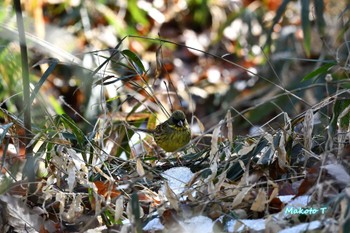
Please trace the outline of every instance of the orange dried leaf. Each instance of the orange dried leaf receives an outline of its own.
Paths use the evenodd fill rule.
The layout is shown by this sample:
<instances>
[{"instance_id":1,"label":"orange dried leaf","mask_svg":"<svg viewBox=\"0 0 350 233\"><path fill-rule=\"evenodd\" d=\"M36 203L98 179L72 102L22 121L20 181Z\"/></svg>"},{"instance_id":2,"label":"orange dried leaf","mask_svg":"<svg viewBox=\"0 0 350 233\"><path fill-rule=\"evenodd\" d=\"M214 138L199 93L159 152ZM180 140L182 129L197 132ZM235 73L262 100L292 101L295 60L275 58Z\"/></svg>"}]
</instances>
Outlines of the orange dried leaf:
<instances>
[{"instance_id":1,"label":"orange dried leaf","mask_svg":"<svg viewBox=\"0 0 350 233\"><path fill-rule=\"evenodd\" d=\"M95 181L94 183L96 186L98 190L98 194L105 197L109 196L110 198L114 198L119 196L120 194L121 196L121 192L117 190L117 185L109 181L105 182L101 181Z\"/></svg>"}]
</instances>

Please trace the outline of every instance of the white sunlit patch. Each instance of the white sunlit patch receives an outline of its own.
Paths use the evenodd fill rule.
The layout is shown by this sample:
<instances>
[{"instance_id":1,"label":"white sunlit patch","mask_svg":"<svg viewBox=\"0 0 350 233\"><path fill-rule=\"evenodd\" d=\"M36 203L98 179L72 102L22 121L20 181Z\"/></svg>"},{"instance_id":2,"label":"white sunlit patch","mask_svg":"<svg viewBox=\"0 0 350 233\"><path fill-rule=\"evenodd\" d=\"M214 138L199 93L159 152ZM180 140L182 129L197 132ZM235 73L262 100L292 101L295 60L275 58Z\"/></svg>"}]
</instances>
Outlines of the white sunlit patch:
<instances>
[{"instance_id":1,"label":"white sunlit patch","mask_svg":"<svg viewBox=\"0 0 350 233\"><path fill-rule=\"evenodd\" d=\"M16 154L17 152L16 148L13 144L9 144L7 149L8 151L9 152L13 154Z\"/></svg>"},{"instance_id":2,"label":"white sunlit patch","mask_svg":"<svg viewBox=\"0 0 350 233\"><path fill-rule=\"evenodd\" d=\"M138 5L139 8L144 10L149 13L148 15L154 19L157 22L161 24L162 23L165 21L165 16L157 9L152 6L152 4L146 1L138 1L137 5Z\"/></svg>"},{"instance_id":3,"label":"white sunlit patch","mask_svg":"<svg viewBox=\"0 0 350 233\"><path fill-rule=\"evenodd\" d=\"M237 81L234 83L234 87L239 91L242 91L246 89L247 85L247 82L245 81Z\"/></svg>"},{"instance_id":4,"label":"white sunlit patch","mask_svg":"<svg viewBox=\"0 0 350 233\"><path fill-rule=\"evenodd\" d=\"M118 94L118 90L120 87L122 83L121 81L117 81L109 85L105 85L104 87L109 97L112 98L116 97ZM98 88L92 88L97 90L95 91L98 91L101 95L101 91L99 86ZM114 79L115 78L109 80L109 81ZM117 79L116 77L115 80Z\"/></svg>"},{"instance_id":5,"label":"white sunlit patch","mask_svg":"<svg viewBox=\"0 0 350 233\"><path fill-rule=\"evenodd\" d=\"M112 141L107 141L104 148L103 149L105 152L109 154L112 150L114 146L114 142Z\"/></svg>"},{"instance_id":6,"label":"white sunlit patch","mask_svg":"<svg viewBox=\"0 0 350 233\"><path fill-rule=\"evenodd\" d=\"M278 198L279 198L281 202L286 203L287 203L292 200L295 196L293 195L286 195L282 196L278 196Z\"/></svg>"},{"instance_id":7,"label":"white sunlit patch","mask_svg":"<svg viewBox=\"0 0 350 233\"><path fill-rule=\"evenodd\" d=\"M262 28L257 20L252 20L252 27L251 31L254 36L259 36L262 32Z\"/></svg>"},{"instance_id":8,"label":"white sunlit patch","mask_svg":"<svg viewBox=\"0 0 350 233\"><path fill-rule=\"evenodd\" d=\"M182 221L179 222L182 227L184 230L184 232L195 232L208 233L212 233L213 231L213 222L209 217L203 216L196 216L189 219L184 219L186 220Z\"/></svg>"},{"instance_id":9,"label":"white sunlit patch","mask_svg":"<svg viewBox=\"0 0 350 233\"><path fill-rule=\"evenodd\" d=\"M77 83L75 79L69 79L68 84L69 82L69 86L73 87L77 85Z\"/></svg>"},{"instance_id":10,"label":"white sunlit patch","mask_svg":"<svg viewBox=\"0 0 350 233\"><path fill-rule=\"evenodd\" d=\"M210 43L211 42L208 34L204 33L201 33L200 35L199 33L198 40L203 46L207 47Z\"/></svg>"},{"instance_id":11,"label":"white sunlit patch","mask_svg":"<svg viewBox=\"0 0 350 233\"><path fill-rule=\"evenodd\" d=\"M183 65L183 61L182 60L178 58L174 58L173 63L176 67L182 67Z\"/></svg>"},{"instance_id":12,"label":"white sunlit patch","mask_svg":"<svg viewBox=\"0 0 350 233\"><path fill-rule=\"evenodd\" d=\"M291 205L300 207L304 207L310 202L311 198L311 196L303 195L305 196L299 196L289 202L288 205ZM279 196L280 200L282 196ZM286 199L288 199L288 196L290 196L289 194Z\"/></svg>"},{"instance_id":13,"label":"white sunlit patch","mask_svg":"<svg viewBox=\"0 0 350 233\"><path fill-rule=\"evenodd\" d=\"M255 74L257 73L257 69L255 67L251 67L247 69L250 71L248 72L247 72L250 77L247 81L247 86L251 87L255 85L258 80L258 78Z\"/></svg>"},{"instance_id":14,"label":"white sunlit patch","mask_svg":"<svg viewBox=\"0 0 350 233\"><path fill-rule=\"evenodd\" d=\"M192 93L192 94L200 97L204 99L208 97L208 92L207 92L201 88L193 86L193 87L190 88L190 93Z\"/></svg>"},{"instance_id":15,"label":"white sunlit patch","mask_svg":"<svg viewBox=\"0 0 350 233\"><path fill-rule=\"evenodd\" d=\"M130 147L137 150L140 149L141 145L141 141L147 136L147 133L143 132L138 132L136 133L130 138L129 143Z\"/></svg>"},{"instance_id":16,"label":"white sunlit patch","mask_svg":"<svg viewBox=\"0 0 350 233\"><path fill-rule=\"evenodd\" d=\"M209 68L207 72L208 77L208 81L211 83L216 83L220 80L221 74L219 70L217 69L219 68L214 67L216 68Z\"/></svg>"},{"instance_id":17,"label":"white sunlit patch","mask_svg":"<svg viewBox=\"0 0 350 233\"><path fill-rule=\"evenodd\" d=\"M58 87L62 87L64 85L64 81L63 80L58 78L54 78L53 81L54 85Z\"/></svg>"},{"instance_id":18,"label":"white sunlit patch","mask_svg":"<svg viewBox=\"0 0 350 233\"><path fill-rule=\"evenodd\" d=\"M252 49L252 53L255 55L260 55L261 53L261 48L257 45L253 45L251 51Z\"/></svg>"},{"instance_id":19,"label":"white sunlit patch","mask_svg":"<svg viewBox=\"0 0 350 233\"><path fill-rule=\"evenodd\" d=\"M261 128L260 126L254 126L256 125L252 126L249 130L249 136L258 136L264 133L264 132Z\"/></svg>"},{"instance_id":20,"label":"white sunlit patch","mask_svg":"<svg viewBox=\"0 0 350 233\"><path fill-rule=\"evenodd\" d=\"M247 72L249 76L256 76L257 70L255 67L252 67L248 68L249 72Z\"/></svg>"},{"instance_id":21,"label":"white sunlit patch","mask_svg":"<svg viewBox=\"0 0 350 233\"><path fill-rule=\"evenodd\" d=\"M237 19L233 21L230 26L226 27L223 32L224 36L231 40L235 40L239 37L243 23L243 21L241 19Z\"/></svg>"},{"instance_id":22,"label":"white sunlit patch","mask_svg":"<svg viewBox=\"0 0 350 233\"><path fill-rule=\"evenodd\" d=\"M164 0L154 0L153 3L154 6L159 9L162 8L164 8L165 7Z\"/></svg>"},{"instance_id":23,"label":"white sunlit patch","mask_svg":"<svg viewBox=\"0 0 350 233\"><path fill-rule=\"evenodd\" d=\"M194 72L190 74L187 78L191 83L197 83L195 82L199 81L199 77L198 74L197 74Z\"/></svg>"},{"instance_id":24,"label":"white sunlit patch","mask_svg":"<svg viewBox=\"0 0 350 233\"><path fill-rule=\"evenodd\" d=\"M177 85L177 90L178 92L183 91L185 90L185 86L184 82L178 82Z\"/></svg>"},{"instance_id":25,"label":"white sunlit patch","mask_svg":"<svg viewBox=\"0 0 350 233\"><path fill-rule=\"evenodd\" d=\"M187 1L185 0L179 0L177 3L177 7L179 11L182 10L184 10L188 8Z\"/></svg>"},{"instance_id":26,"label":"white sunlit patch","mask_svg":"<svg viewBox=\"0 0 350 233\"><path fill-rule=\"evenodd\" d=\"M192 179L193 175L193 174L189 168L185 167L175 167L165 171L160 175L166 179L167 179L169 186L174 193L178 195L182 193L185 189L186 184ZM163 185L162 189L165 194L165 187Z\"/></svg>"},{"instance_id":27,"label":"white sunlit patch","mask_svg":"<svg viewBox=\"0 0 350 233\"><path fill-rule=\"evenodd\" d=\"M249 87L253 87L256 83L258 79L256 76L251 77L247 82L247 84Z\"/></svg>"},{"instance_id":28,"label":"white sunlit patch","mask_svg":"<svg viewBox=\"0 0 350 233\"><path fill-rule=\"evenodd\" d=\"M154 8L150 9L149 13L150 13L149 15L156 21L160 24L161 24L165 22L165 17L161 12Z\"/></svg>"},{"instance_id":29,"label":"white sunlit patch","mask_svg":"<svg viewBox=\"0 0 350 233\"><path fill-rule=\"evenodd\" d=\"M284 12L285 17L290 19L295 16L295 12L294 14L293 10L289 9L286 9L285 14Z\"/></svg>"},{"instance_id":30,"label":"white sunlit patch","mask_svg":"<svg viewBox=\"0 0 350 233\"><path fill-rule=\"evenodd\" d=\"M146 72L148 70L150 69L150 65L149 62L145 61L146 60L141 60L142 63Z\"/></svg>"},{"instance_id":31,"label":"white sunlit patch","mask_svg":"<svg viewBox=\"0 0 350 233\"><path fill-rule=\"evenodd\" d=\"M159 218L155 218L153 219L146 224L147 225L143 227L144 232L145 231L156 231L163 230L164 228L163 224L161 223Z\"/></svg>"},{"instance_id":32,"label":"white sunlit patch","mask_svg":"<svg viewBox=\"0 0 350 233\"><path fill-rule=\"evenodd\" d=\"M169 84L167 80L165 80L160 83L160 88L163 90L167 90L167 89L169 86Z\"/></svg>"},{"instance_id":33,"label":"white sunlit patch","mask_svg":"<svg viewBox=\"0 0 350 233\"><path fill-rule=\"evenodd\" d=\"M202 133L200 128L198 124L199 123L193 123L195 124L191 125L191 132L194 133Z\"/></svg>"},{"instance_id":34,"label":"white sunlit patch","mask_svg":"<svg viewBox=\"0 0 350 233\"><path fill-rule=\"evenodd\" d=\"M241 219L238 221L236 220L228 221L225 228L229 231L227 232L234 232L233 230L235 229L235 232L245 232L248 228L249 229L255 232L256 231L263 231L265 228L265 220L263 219L249 220L251 219ZM235 225L238 224L237 226Z\"/></svg>"},{"instance_id":35,"label":"white sunlit patch","mask_svg":"<svg viewBox=\"0 0 350 233\"><path fill-rule=\"evenodd\" d=\"M291 26L284 26L282 29L280 34L282 34L280 35L284 37L286 36L294 34L297 30L297 27L293 25L289 25Z\"/></svg>"},{"instance_id":36,"label":"white sunlit patch","mask_svg":"<svg viewBox=\"0 0 350 233\"><path fill-rule=\"evenodd\" d=\"M303 223L283 230L279 232L282 233L294 233L305 232L309 232L318 229L322 227L322 225L320 221L316 220L308 223Z\"/></svg>"},{"instance_id":37,"label":"white sunlit patch","mask_svg":"<svg viewBox=\"0 0 350 233\"><path fill-rule=\"evenodd\" d=\"M205 49L209 44L210 42L209 37L207 34L203 34L197 35L194 31L190 30L184 30L183 35L184 39L186 42L186 46L193 48L195 49L192 49L188 48L191 52L192 53L198 56L203 56L203 51L207 50Z\"/></svg>"},{"instance_id":38,"label":"white sunlit patch","mask_svg":"<svg viewBox=\"0 0 350 233\"><path fill-rule=\"evenodd\" d=\"M115 36L116 32L117 33L114 27L110 25L108 26L98 28L98 30L93 33L98 35L96 35L98 39L107 45L112 48L115 47L116 44L118 44L118 37ZM92 65L94 62L95 58L94 58L91 65L86 67L93 67ZM93 54L86 54L90 56ZM107 57L109 57L108 55Z\"/></svg>"},{"instance_id":39,"label":"white sunlit patch","mask_svg":"<svg viewBox=\"0 0 350 233\"><path fill-rule=\"evenodd\" d=\"M267 22L272 21L275 16L275 12L273 11L269 11L271 12L266 12L263 17L263 22Z\"/></svg>"}]
</instances>

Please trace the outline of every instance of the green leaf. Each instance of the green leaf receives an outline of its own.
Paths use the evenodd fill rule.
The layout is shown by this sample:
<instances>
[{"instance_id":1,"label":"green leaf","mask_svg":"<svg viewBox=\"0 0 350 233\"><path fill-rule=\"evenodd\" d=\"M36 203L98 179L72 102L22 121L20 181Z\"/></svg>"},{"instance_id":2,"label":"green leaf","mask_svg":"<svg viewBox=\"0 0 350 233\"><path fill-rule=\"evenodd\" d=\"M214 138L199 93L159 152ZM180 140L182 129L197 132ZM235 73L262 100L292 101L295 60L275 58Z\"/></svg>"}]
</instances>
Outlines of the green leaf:
<instances>
[{"instance_id":1,"label":"green leaf","mask_svg":"<svg viewBox=\"0 0 350 233\"><path fill-rule=\"evenodd\" d=\"M141 233L142 231L141 217L140 210L140 205L138 196L137 192L134 192L131 196L131 210L134 217L134 221L135 231L137 233Z\"/></svg>"},{"instance_id":2,"label":"green leaf","mask_svg":"<svg viewBox=\"0 0 350 233\"><path fill-rule=\"evenodd\" d=\"M76 138L77 142L80 147L80 149L83 149L83 145L85 141L85 137L83 132L82 131L75 122L74 120L67 115L66 114L62 114L60 117L60 121L68 128L72 130L73 133Z\"/></svg>"},{"instance_id":3,"label":"green leaf","mask_svg":"<svg viewBox=\"0 0 350 233\"><path fill-rule=\"evenodd\" d=\"M51 105L52 108L53 106L54 111L59 115L65 114L65 112L58 100L53 96L51 94L48 98L48 100Z\"/></svg>"},{"instance_id":4,"label":"green leaf","mask_svg":"<svg viewBox=\"0 0 350 233\"><path fill-rule=\"evenodd\" d=\"M135 67L136 71L139 75L142 75L145 71L145 69L143 65L141 60L140 59L136 54L129 50L123 50L121 53L127 57L128 57L128 59L132 61L133 66Z\"/></svg>"},{"instance_id":5,"label":"green leaf","mask_svg":"<svg viewBox=\"0 0 350 233\"><path fill-rule=\"evenodd\" d=\"M309 7L310 3L309 0L302 0L301 3L301 12L302 28L304 36L304 43L303 43L306 54L309 58L311 51L311 23L309 19Z\"/></svg>"},{"instance_id":6,"label":"green leaf","mask_svg":"<svg viewBox=\"0 0 350 233\"><path fill-rule=\"evenodd\" d=\"M146 27L148 27L149 23L146 16L146 12L140 9L141 8L137 5L138 3L138 1L136 0L130 0L128 1L127 2L127 8L131 15L134 20L138 23Z\"/></svg>"},{"instance_id":7,"label":"green leaf","mask_svg":"<svg viewBox=\"0 0 350 233\"><path fill-rule=\"evenodd\" d=\"M321 66L317 69L311 72L305 76L302 80L302 82L306 81L321 74L323 74L327 73L330 68L337 64L336 62L330 62L332 63L327 63Z\"/></svg>"},{"instance_id":8,"label":"green leaf","mask_svg":"<svg viewBox=\"0 0 350 233\"><path fill-rule=\"evenodd\" d=\"M316 20L316 24L318 28L319 33L323 36L324 34L325 24L326 26L325 21L323 16L324 8L324 4L323 0L314 0L315 14Z\"/></svg>"}]
</instances>

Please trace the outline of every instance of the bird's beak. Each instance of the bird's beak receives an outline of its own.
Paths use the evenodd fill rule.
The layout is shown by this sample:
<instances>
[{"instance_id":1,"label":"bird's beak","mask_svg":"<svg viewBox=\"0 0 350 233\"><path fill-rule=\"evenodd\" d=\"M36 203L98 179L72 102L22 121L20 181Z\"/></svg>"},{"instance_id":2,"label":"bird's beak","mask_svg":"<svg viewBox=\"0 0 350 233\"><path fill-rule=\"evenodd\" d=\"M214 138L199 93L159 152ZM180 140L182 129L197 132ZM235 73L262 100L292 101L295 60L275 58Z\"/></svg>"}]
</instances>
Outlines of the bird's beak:
<instances>
[{"instance_id":1,"label":"bird's beak","mask_svg":"<svg viewBox=\"0 0 350 233\"><path fill-rule=\"evenodd\" d=\"M180 127L183 127L184 126L184 122L182 121L180 121L176 124Z\"/></svg>"}]
</instances>

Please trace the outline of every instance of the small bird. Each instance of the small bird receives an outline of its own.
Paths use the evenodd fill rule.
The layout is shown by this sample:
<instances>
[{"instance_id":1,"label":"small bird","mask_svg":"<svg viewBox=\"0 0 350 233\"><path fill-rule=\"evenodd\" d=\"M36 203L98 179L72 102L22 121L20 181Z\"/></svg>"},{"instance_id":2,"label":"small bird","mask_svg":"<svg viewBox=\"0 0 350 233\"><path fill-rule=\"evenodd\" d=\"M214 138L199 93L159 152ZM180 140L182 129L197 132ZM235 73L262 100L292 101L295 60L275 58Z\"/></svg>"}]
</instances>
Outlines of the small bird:
<instances>
[{"instance_id":1,"label":"small bird","mask_svg":"<svg viewBox=\"0 0 350 233\"><path fill-rule=\"evenodd\" d=\"M152 134L157 145L159 146L167 152L173 152L179 149L188 144L191 138L191 131L188 123L185 116L184 112L180 110L175 110L172 114L169 119L162 123L156 126L155 130L140 130Z\"/></svg>"},{"instance_id":2,"label":"small bird","mask_svg":"<svg viewBox=\"0 0 350 233\"><path fill-rule=\"evenodd\" d=\"M153 136L158 146L159 146L168 152L173 152L189 143L191 137L191 133L190 128L185 116L184 112L180 110L175 110L172 114L168 120L156 126L156 128L153 133Z\"/></svg>"}]
</instances>

